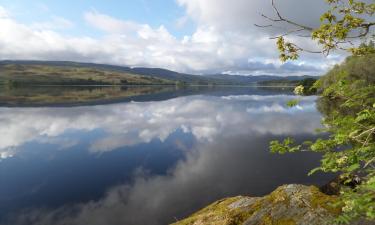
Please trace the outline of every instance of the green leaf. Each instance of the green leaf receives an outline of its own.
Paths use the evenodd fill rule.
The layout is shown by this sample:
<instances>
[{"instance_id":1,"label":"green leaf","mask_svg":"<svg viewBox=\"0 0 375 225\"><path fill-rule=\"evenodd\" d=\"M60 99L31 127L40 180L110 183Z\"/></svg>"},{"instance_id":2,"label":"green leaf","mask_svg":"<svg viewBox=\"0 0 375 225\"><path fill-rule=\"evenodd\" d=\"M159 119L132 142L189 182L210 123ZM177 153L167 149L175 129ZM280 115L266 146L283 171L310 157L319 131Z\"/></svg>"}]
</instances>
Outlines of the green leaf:
<instances>
[{"instance_id":1,"label":"green leaf","mask_svg":"<svg viewBox=\"0 0 375 225\"><path fill-rule=\"evenodd\" d=\"M354 164L352 165L346 169L348 172L352 172L360 168L360 165L358 164Z\"/></svg>"},{"instance_id":2,"label":"green leaf","mask_svg":"<svg viewBox=\"0 0 375 225\"><path fill-rule=\"evenodd\" d=\"M319 171L322 171L321 167L316 167L318 168L315 168L308 173L308 176L310 176L314 174Z\"/></svg>"},{"instance_id":3,"label":"green leaf","mask_svg":"<svg viewBox=\"0 0 375 225\"><path fill-rule=\"evenodd\" d=\"M291 108L297 106L298 105L300 101L297 99L292 100L288 101L286 105Z\"/></svg>"}]
</instances>

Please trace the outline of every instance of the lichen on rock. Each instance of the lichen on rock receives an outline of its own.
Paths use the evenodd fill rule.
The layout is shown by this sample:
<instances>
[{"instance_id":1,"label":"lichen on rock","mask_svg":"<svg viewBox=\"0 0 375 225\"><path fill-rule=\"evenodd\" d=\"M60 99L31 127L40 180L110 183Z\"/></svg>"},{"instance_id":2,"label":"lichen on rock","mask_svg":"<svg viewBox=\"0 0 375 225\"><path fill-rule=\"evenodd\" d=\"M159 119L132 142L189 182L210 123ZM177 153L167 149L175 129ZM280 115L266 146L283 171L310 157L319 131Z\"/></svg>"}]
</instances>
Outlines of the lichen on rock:
<instances>
[{"instance_id":1,"label":"lichen on rock","mask_svg":"<svg viewBox=\"0 0 375 225\"><path fill-rule=\"evenodd\" d=\"M329 223L336 216L340 213L340 208L332 205L337 201L337 196L328 196L319 191L317 187L311 186L293 185L285 185L278 188L270 194L263 197L250 197L240 196L221 200L214 203L185 219L174 224L175 225L234 225L238 224L251 225L321 225Z\"/></svg>"}]
</instances>

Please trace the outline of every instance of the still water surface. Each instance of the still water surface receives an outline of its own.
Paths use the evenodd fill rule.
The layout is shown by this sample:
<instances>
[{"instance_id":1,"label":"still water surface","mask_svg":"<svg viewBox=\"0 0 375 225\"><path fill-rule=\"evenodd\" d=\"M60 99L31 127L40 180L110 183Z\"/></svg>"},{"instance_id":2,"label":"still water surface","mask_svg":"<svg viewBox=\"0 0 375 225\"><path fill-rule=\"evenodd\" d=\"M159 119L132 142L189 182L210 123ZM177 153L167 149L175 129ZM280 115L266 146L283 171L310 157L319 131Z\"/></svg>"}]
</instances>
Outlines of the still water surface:
<instances>
[{"instance_id":1,"label":"still water surface","mask_svg":"<svg viewBox=\"0 0 375 225\"><path fill-rule=\"evenodd\" d=\"M156 225L169 223L181 218L220 198L239 195L257 196L267 194L278 186L287 183L297 183L321 185L331 178L325 175L306 176L309 170L317 166L319 156L312 154L274 155L268 152L268 141L289 136L302 140L316 137L315 129L320 127L321 116L315 106L316 97L303 97L298 107L290 108L285 107L287 101L296 98L289 90L274 90L250 88L227 89L190 92L184 96L174 95L160 97L144 96L138 101L128 101L102 105L66 107L0 107L0 224L24 225L84 224L96 225L139 224Z\"/></svg>"}]
</instances>

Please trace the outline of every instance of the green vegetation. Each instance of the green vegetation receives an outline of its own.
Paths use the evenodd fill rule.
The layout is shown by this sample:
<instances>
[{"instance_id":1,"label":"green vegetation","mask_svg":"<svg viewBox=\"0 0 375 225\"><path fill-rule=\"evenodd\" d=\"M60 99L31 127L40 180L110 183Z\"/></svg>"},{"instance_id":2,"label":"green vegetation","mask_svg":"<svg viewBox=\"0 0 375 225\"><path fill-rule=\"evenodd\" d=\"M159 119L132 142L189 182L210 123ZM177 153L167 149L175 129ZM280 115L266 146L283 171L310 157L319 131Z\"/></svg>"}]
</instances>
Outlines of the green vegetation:
<instances>
[{"instance_id":1,"label":"green vegetation","mask_svg":"<svg viewBox=\"0 0 375 225\"><path fill-rule=\"evenodd\" d=\"M301 80L280 79L277 80L263 81L256 83L260 86L268 86L273 87L271 86L278 87L293 87L301 85L305 87L306 87L306 93L304 94L311 94L317 91L313 88L313 84L318 80L314 78L305 78Z\"/></svg>"},{"instance_id":2,"label":"green vegetation","mask_svg":"<svg viewBox=\"0 0 375 225\"><path fill-rule=\"evenodd\" d=\"M297 90L297 94L304 95L309 95L316 94L317 92L317 90L315 86L314 85L317 80L312 78L308 78L301 81L297 84L297 87L303 87L303 89L298 92Z\"/></svg>"},{"instance_id":3,"label":"green vegetation","mask_svg":"<svg viewBox=\"0 0 375 225\"><path fill-rule=\"evenodd\" d=\"M279 79L278 80L262 81L257 83L257 85L261 86L265 86L284 87L292 87L296 86L299 82L300 81L295 80Z\"/></svg>"},{"instance_id":4,"label":"green vegetation","mask_svg":"<svg viewBox=\"0 0 375 225\"><path fill-rule=\"evenodd\" d=\"M174 82L169 80L148 76L144 76L123 72L119 72L107 70L84 67L59 66L43 65L32 65L10 64L4 64L0 66L0 84L1 84L10 88L22 86L41 85L174 85Z\"/></svg>"},{"instance_id":5,"label":"green vegetation","mask_svg":"<svg viewBox=\"0 0 375 225\"><path fill-rule=\"evenodd\" d=\"M183 88L189 85L185 82L181 81L176 81L175 84L177 88Z\"/></svg>"},{"instance_id":6,"label":"green vegetation","mask_svg":"<svg viewBox=\"0 0 375 225\"><path fill-rule=\"evenodd\" d=\"M302 143L296 143L292 138L288 138L283 141L272 141L270 147L272 152L277 152L283 154L289 152L310 151L322 154L321 165L309 173L311 174L318 171L339 173L342 185L340 191L339 200L336 205L341 207L342 212L334 222L348 224L352 221L363 218L375 222L375 73L375 52L372 29L375 23L372 19L375 12L375 4L356 0L326 0L331 8L321 16L321 25L317 28L311 28L286 19L280 13L272 0L272 4L279 19L270 21L277 22L285 22L300 29L278 36L277 46L280 52L280 59L284 61L297 59L300 52L306 50L287 40L284 38L293 33L303 31L311 33L310 38L316 41L322 48L320 52L328 55L332 50L341 49L353 53L343 64L336 66L312 86L310 82L296 87L295 93L305 95L311 94L317 91L321 96L318 102L318 107L324 117L322 121L325 128L319 131L326 133L328 137ZM371 40L358 45L352 42L359 38ZM297 103L294 102L288 105L292 106Z\"/></svg>"},{"instance_id":7,"label":"green vegetation","mask_svg":"<svg viewBox=\"0 0 375 225\"><path fill-rule=\"evenodd\" d=\"M296 144L292 138L288 138L282 142L276 141L271 141L271 151L281 153L303 151L307 150L323 154L320 167L311 171L311 173L318 171L340 173L340 177L344 184L355 184L350 187L342 186L340 196L343 214L336 221L348 223L351 219L366 218L369 220L375 220L375 87L374 70L370 68L375 66L375 54L372 54L364 56L354 56L350 57L341 65L336 67L329 72L316 83L314 87L320 91L321 97L318 103L318 107L324 116L323 123L326 127L320 131L330 134L328 138L311 141L307 141L301 144ZM364 69L362 65L368 65Z\"/></svg>"},{"instance_id":8,"label":"green vegetation","mask_svg":"<svg viewBox=\"0 0 375 225\"><path fill-rule=\"evenodd\" d=\"M279 78L275 76L243 76L219 74L211 75L197 75L185 74L163 69L155 68L133 68L118 66L99 64L69 62L47 61L0 61L0 88L5 86L12 87L46 85L79 85L83 86L92 85L174 85L178 87L191 86L214 86L221 85L256 86L258 81L269 81ZM284 79L291 81L297 81L307 77L289 76ZM295 86L289 84L285 85L276 84L276 86ZM262 86L271 86L265 84Z\"/></svg>"},{"instance_id":9,"label":"green vegetation","mask_svg":"<svg viewBox=\"0 0 375 225\"><path fill-rule=\"evenodd\" d=\"M263 16L273 22L287 23L293 27L288 31L276 37L277 41L277 47L280 53L280 59L283 61L299 59L299 52L306 51L314 53L321 53L328 55L333 51L338 49L346 51L354 55L365 55L374 53L374 49L370 47L362 45L354 45L353 40L360 38L365 38L372 35L372 27L375 26L375 21L371 20L375 12L375 3L372 1L348 0L325 0L329 5L329 10L322 14L320 20L321 22L319 27L310 27L290 20L282 16L275 5L275 0L272 0L272 4L276 12L277 19L272 19L269 17ZM301 34L301 32L307 37L311 39L321 46L321 50L315 51L305 49L286 39L286 37L292 34ZM311 35L306 35L307 31ZM264 27L268 27L273 25L263 26Z\"/></svg>"}]
</instances>

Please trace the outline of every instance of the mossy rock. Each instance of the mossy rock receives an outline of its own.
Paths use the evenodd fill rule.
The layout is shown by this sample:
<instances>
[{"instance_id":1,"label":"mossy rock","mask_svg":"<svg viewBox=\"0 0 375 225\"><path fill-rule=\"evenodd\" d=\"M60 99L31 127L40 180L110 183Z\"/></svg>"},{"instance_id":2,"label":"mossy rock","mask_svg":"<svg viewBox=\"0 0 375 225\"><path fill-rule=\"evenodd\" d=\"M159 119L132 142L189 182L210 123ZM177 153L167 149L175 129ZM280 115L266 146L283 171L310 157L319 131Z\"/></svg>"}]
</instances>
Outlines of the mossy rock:
<instances>
[{"instance_id":1,"label":"mossy rock","mask_svg":"<svg viewBox=\"0 0 375 225\"><path fill-rule=\"evenodd\" d=\"M174 224L175 225L234 225L238 224L251 225L320 225L329 224L332 219L340 213L340 208L333 206L337 199L335 196L328 196L319 191L319 189L313 186L293 185L285 185L278 188L269 195L262 197L250 197L240 196L221 200L214 203L185 219Z\"/></svg>"}]
</instances>

